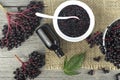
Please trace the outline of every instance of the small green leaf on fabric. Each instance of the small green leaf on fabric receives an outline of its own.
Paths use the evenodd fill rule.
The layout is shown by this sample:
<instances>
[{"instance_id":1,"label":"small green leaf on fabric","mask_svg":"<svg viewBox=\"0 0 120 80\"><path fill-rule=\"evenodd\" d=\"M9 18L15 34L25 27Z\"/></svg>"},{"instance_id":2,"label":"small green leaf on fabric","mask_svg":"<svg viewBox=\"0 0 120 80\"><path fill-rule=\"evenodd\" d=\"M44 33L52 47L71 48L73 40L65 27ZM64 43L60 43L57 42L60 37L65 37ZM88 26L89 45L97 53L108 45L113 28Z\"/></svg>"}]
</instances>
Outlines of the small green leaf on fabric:
<instances>
[{"instance_id":1,"label":"small green leaf on fabric","mask_svg":"<svg viewBox=\"0 0 120 80\"><path fill-rule=\"evenodd\" d=\"M72 56L69 60L68 62L67 57L66 57L64 61L64 65L63 69L65 74L70 75L74 75L78 74L77 70L80 68L81 68L83 61L84 63L85 55L85 51L84 53L76 54Z\"/></svg>"}]
</instances>

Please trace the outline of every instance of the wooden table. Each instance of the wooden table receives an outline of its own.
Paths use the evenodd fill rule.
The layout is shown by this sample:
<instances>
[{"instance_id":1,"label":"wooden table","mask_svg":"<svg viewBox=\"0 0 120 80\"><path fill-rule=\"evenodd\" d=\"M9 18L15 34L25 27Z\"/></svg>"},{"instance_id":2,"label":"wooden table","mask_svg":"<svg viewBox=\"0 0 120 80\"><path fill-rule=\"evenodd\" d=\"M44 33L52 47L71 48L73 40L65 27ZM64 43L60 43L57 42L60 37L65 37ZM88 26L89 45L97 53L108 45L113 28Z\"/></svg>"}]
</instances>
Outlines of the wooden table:
<instances>
[{"instance_id":1,"label":"wooden table","mask_svg":"<svg viewBox=\"0 0 120 80\"><path fill-rule=\"evenodd\" d=\"M5 49L0 49L0 80L14 80L13 75L14 77L13 72L14 70L21 65L14 56L16 54L23 60L25 60L29 53L30 53L34 50L39 50L43 51L46 49L44 49L45 47L41 41L39 40L37 35L35 34L29 38L27 41L22 44L22 46L16 49L11 50L13 51L8 51ZM107 74L103 74L103 72L99 70L95 71L96 74L93 76L91 76L87 74L88 70L84 69L82 69L80 70L81 74L74 76L68 76L64 74L61 70L57 71L59 70L49 70L43 69L43 73L37 78L33 80L114 80L114 75L119 72L120 72L119 70L111 71L111 72ZM18 10L15 8L18 6L24 6L28 4L30 0L0 0L0 4L1 2L4 7L5 5L5 8L9 11L14 11ZM7 20L5 15L0 9L0 34L1 34L2 28L2 27L6 22L7 24ZM3 35L0 36L1 37Z\"/></svg>"}]
</instances>

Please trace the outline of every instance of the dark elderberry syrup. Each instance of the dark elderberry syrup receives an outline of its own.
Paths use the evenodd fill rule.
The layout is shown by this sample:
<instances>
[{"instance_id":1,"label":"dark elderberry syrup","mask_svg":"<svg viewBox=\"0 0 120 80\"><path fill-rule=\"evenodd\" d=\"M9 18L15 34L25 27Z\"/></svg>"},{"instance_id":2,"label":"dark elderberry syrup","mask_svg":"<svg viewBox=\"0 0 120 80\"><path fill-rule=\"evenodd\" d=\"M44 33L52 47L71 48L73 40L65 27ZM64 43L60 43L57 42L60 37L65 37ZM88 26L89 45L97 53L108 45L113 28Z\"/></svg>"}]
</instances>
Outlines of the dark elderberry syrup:
<instances>
[{"instance_id":1,"label":"dark elderberry syrup","mask_svg":"<svg viewBox=\"0 0 120 80\"><path fill-rule=\"evenodd\" d=\"M58 57L62 57L64 54L60 47L60 41L55 32L52 30L50 25L49 24L45 24L43 25L36 30L36 32L47 48L54 51L57 55Z\"/></svg>"},{"instance_id":2,"label":"dark elderberry syrup","mask_svg":"<svg viewBox=\"0 0 120 80\"><path fill-rule=\"evenodd\" d=\"M66 20L59 19L58 21L59 29L66 35L70 37L78 37L84 34L88 30L90 23L90 18L86 10L83 8L79 6L75 5L70 5L62 9L60 13L59 12L59 16L75 16L79 17L80 20L71 18L72 19L64 19Z\"/></svg>"}]
</instances>

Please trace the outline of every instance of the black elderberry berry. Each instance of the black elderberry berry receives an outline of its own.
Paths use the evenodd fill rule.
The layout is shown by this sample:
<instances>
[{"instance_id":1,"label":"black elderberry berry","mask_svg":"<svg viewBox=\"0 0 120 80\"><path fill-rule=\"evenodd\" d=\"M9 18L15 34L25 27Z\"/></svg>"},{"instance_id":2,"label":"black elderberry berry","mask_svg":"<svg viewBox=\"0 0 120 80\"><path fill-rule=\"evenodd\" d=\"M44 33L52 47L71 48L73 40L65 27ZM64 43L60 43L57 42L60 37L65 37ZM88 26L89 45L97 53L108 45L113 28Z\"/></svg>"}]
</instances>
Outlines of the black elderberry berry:
<instances>
[{"instance_id":1,"label":"black elderberry berry","mask_svg":"<svg viewBox=\"0 0 120 80\"><path fill-rule=\"evenodd\" d=\"M101 60L101 56L100 56L93 58L94 61L99 62Z\"/></svg>"},{"instance_id":2,"label":"black elderberry berry","mask_svg":"<svg viewBox=\"0 0 120 80\"><path fill-rule=\"evenodd\" d=\"M93 70L91 70L89 71L88 72L89 75L94 75L95 73L95 71Z\"/></svg>"},{"instance_id":3,"label":"black elderberry berry","mask_svg":"<svg viewBox=\"0 0 120 80\"><path fill-rule=\"evenodd\" d=\"M110 72L108 69L102 68L102 70L105 74Z\"/></svg>"}]
</instances>

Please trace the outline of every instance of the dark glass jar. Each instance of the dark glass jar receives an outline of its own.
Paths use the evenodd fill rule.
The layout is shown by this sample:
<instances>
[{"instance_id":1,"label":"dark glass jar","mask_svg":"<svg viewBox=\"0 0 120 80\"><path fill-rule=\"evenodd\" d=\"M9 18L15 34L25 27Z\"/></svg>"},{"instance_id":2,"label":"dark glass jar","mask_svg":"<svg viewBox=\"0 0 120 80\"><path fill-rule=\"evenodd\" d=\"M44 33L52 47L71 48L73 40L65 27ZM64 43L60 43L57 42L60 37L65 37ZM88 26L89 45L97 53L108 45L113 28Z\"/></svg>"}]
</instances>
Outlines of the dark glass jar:
<instances>
[{"instance_id":1,"label":"dark glass jar","mask_svg":"<svg viewBox=\"0 0 120 80\"><path fill-rule=\"evenodd\" d=\"M45 24L43 25L36 30L37 35L38 35L48 49L52 50L56 53L58 57L60 57L64 56L64 54L60 47L60 41L58 37L54 31L52 30L50 25L49 24Z\"/></svg>"}]
</instances>

